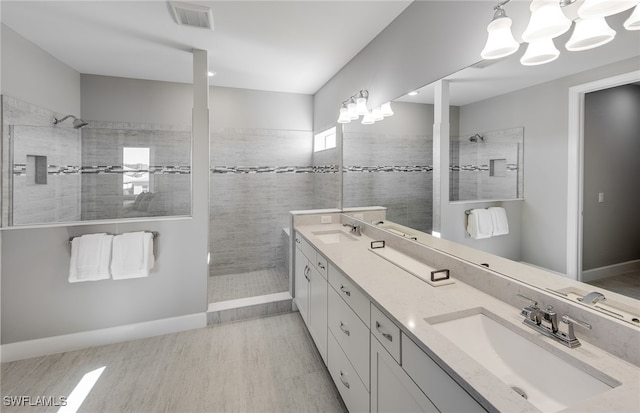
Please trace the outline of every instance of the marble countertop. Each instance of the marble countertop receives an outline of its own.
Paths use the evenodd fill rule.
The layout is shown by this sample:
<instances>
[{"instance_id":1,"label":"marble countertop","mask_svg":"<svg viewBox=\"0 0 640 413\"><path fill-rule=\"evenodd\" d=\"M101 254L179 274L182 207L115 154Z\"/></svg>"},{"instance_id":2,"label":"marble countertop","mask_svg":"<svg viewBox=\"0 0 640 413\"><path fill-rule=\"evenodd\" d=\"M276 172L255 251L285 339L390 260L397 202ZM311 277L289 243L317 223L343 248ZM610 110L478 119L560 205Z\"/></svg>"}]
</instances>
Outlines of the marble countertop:
<instances>
[{"instance_id":1,"label":"marble countertop","mask_svg":"<svg viewBox=\"0 0 640 413\"><path fill-rule=\"evenodd\" d=\"M358 285L374 304L392 318L405 334L413 340L479 402L489 411L514 412L540 412L532 404L523 399L504 383L442 335L424 319L438 316L481 308L498 316L509 323L510 328L562 358L575 359L573 364L586 366L620 383L617 387L578 403L562 411L567 412L640 412L640 368L584 341L580 347L570 349L523 325L519 310L456 279L456 273L450 274L456 283L434 287L369 251L370 243L373 239L368 237L365 230L356 240L331 244L323 242L314 232L336 230L348 232L342 225L335 224L299 225L294 228L336 267Z\"/></svg>"}]
</instances>

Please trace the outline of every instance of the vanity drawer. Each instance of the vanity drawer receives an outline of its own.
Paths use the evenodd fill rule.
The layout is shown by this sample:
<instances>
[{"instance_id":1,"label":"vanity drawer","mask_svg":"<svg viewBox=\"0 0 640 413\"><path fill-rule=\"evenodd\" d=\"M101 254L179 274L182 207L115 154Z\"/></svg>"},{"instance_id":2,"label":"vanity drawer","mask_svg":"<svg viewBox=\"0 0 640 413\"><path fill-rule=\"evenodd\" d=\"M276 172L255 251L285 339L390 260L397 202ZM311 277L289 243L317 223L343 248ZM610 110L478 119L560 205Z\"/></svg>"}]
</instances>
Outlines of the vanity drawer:
<instances>
[{"instance_id":1,"label":"vanity drawer","mask_svg":"<svg viewBox=\"0 0 640 413\"><path fill-rule=\"evenodd\" d=\"M368 299L361 291L358 287L357 287L333 265L329 263L329 282L338 294L349 306L364 323L369 328L370 316L370 303Z\"/></svg>"},{"instance_id":2,"label":"vanity drawer","mask_svg":"<svg viewBox=\"0 0 640 413\"><path fill-rule=\"evenodd\" d=\"M343 300L339 297L337 292L329 287L328 310L329 308L328 322L329 328L336 340L354 368L367 389L369 388L369 367L370 333L367 327Z\"/></svg>"},{"instance_id":3,"label":"vanity drawer","mask_svg":"<svg viewBox=\"0 0 640 413\"><path fill-rule=\"evenodd\" d=\"M402 334L402 368L412 379L438 409L440 412L485 412L485 409L477 402L454 380L443 370L424 352L410 339L406 335Z\"/></svg>"},{"instance_id":4,"label":"vanity drawer","mask_svg":"<svg viewBox=\"0 0 640 413\"><path fill-rule=\"evenodd\" d=\"M296 232L295 239L296 247L299 248L309 261L315 265L316 256L316 252L315 248L304 239L301 235Z\"/></svg>"},{"instance_id":5,"label":"vanity drawer","mask_svg":"<svg viewBox=\"0 0 640 413\"><path fill-rule=\"evenodd\" d=\"M319 253L316 253L316 258L314 264L319 273L326 279L327 279L328 273L328 262L326 258Z\"/></svg>"},{"instance_id":6,"label":"vanity drawer","mask_svg":"<svg viewBox=\"0 0 640 413\"><path fill-rule=\"evenodd\" d=\"M370 327L373 334L399 364L401 364L401 342L400 329L385 315L378 309L375 305L371 304L371 322Z\"/></svg>"},{"instance_id":7,"label":"vanity drawer","mask_svg":"<svg viewBox=\"0 0 640 413\"><path fill-rule=\"evenodd\" d=\"M328 370L349 412L369 412L369 393L360 379L331 332L328 333Z\"/></svg>"}]
</instances>

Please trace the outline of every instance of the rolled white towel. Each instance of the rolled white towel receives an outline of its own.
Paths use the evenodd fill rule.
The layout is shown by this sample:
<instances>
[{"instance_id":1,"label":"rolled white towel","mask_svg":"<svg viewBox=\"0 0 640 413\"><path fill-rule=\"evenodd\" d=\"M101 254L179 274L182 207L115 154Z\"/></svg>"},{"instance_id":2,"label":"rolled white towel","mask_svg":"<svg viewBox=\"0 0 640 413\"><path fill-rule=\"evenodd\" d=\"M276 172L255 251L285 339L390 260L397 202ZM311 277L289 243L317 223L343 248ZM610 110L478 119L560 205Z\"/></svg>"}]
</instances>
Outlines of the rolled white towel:
<instances>
[{"instance_id":1,"label":"rolled white towel","mask_svg":"<svg viewBox=\"0 0 640 413\"><path fill-rule=\"evenodd\" d=\"M509 233L509 228L507 215L505 209L501 207L492 207L488 208L489 213L490 212L493 225L493 235L496 236L501 235L505 235Z\"/></svg>"},{"instance_id":2,"label":"rolled white towel","mask_svg":"<svg viewBox=\"0 0 640 413\"><path fill-rule=\"evenodd\" d=\"M155 262L153 251L153 234L146 232L133 232L115 236L113 240L113 255L111 263L111 272L114 280L147 277Z\"/></svg>"},{"instance_id":3,"label":"rolled white towel","mask_svg":"<svg viewBox=\"0 0 640 413\"><path fill-rule=\"evenodd\" d=\"M72 241L70 265L68 281L72 283L88 281L95 281L109 279L110 277L109 265L111 257L111 249L113 236L105 233L100 233L96 234L88 234L73 238Z\"/></svg>"},{"instance_id":4,"label":"rolled white towel","mask_svg":"<svg viewBox=\"0 0 640 413\"><path fill-rule=\"evenodd\" d=\"M476 239L482 239L491 237L493 234L493 226L491 216L487 209L474 209L470 211L467 220L467 231L471 238Z\"/></svg>"}]
</instances>

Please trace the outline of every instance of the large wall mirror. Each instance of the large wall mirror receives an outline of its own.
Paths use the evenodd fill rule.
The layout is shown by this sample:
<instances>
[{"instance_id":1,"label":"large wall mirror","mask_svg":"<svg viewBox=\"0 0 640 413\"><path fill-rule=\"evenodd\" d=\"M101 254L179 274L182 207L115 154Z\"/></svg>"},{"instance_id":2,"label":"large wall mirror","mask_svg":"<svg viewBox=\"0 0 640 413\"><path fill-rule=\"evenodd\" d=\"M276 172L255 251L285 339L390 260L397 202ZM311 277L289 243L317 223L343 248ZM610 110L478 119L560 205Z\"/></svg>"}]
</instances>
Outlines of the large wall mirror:
<instances>
[{"instance_id":1,"label":"large wall mirror","mask_svg":"<svg viewBox=\"0 0 640 413\"><path fill-rule=\"evenodd\" d=\"M597 92L586 94L584 102L598 106L585 109L585 124L593 132L585 131L582 200L584 214L581 247L579 283L570 288L556 288L563 283L548 282L549 277L534 278L537 270L544 269L551 279L568 280L567 271L572 258L566 244L579 233L568 234L572 217L568 207L571 188L569 158L576 145L570 142L569 88L640 70L640 33L624 30L622 24L628 12L606 19L618 33L614 41L602 47L582 52L569 52L560 47L568 40L569 33L556 40L556 45L563 50L557 61L541 66L522 66L518 60L523 51L500 61L484 61L446 77L450 94L450 142L449 201L434 206L432 198L433 160L429 147L433 138L433 110L435 83L418 88L415 96L402 96L391 103L396 116L368 126L352 123L344 125L344 207L380 205L388 209L387 219L402 225L420 241L478 264L487 264L494 270L574 300L589 292L618 293L619 303L614 298L597 304L603 311L640 313L640 273L637 263L640 257L637 220L628 205L635 205L636 194L628 189L638 178L636 163L624 154L639 153L637 111L640 106L640 78L602 93L611 96L596 96ZM481 240L471 239L466 230L466 210L499 206L506 209L510 229L509 234ZM394 181L394 166L424 166L429 176L418 183L405 178ZM441 208L442 241L423 234L431 232L431 219L437 208ZM358 159L362 165L387 166L388 172L364 172L358 169ZM418 141L424 146L419 149L413 144ZM419 116L405 115L405 109ZM619 131L620 141L613 140ZM581 214L575 209L575 220Z\"/></svg>"}]
</instances>

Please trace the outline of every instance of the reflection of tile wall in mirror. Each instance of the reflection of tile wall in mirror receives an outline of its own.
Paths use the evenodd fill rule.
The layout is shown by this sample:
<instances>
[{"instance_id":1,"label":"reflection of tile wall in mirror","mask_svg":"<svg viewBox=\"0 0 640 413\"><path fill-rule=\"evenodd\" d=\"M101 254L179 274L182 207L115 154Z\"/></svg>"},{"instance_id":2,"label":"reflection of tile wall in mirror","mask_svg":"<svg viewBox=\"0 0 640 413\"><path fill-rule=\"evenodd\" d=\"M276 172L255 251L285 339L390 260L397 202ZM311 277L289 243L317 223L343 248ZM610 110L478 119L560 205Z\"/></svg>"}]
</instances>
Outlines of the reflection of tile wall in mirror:
<instances>
[{"instance_id":1,"label":"reflection of tile wall in mirror","mask_svg":"<svg viewBox=\"0 0 640 413\"><path fill-rule=\"evenodd\" d=\"M498 131L477 133L483 139L476 139L467 135L451 138L450 147L450 201L498 200L515 199L521 197L523 172L521 166L524 132L524 128L512 128Z\"/></svg>"}]
</instances>

